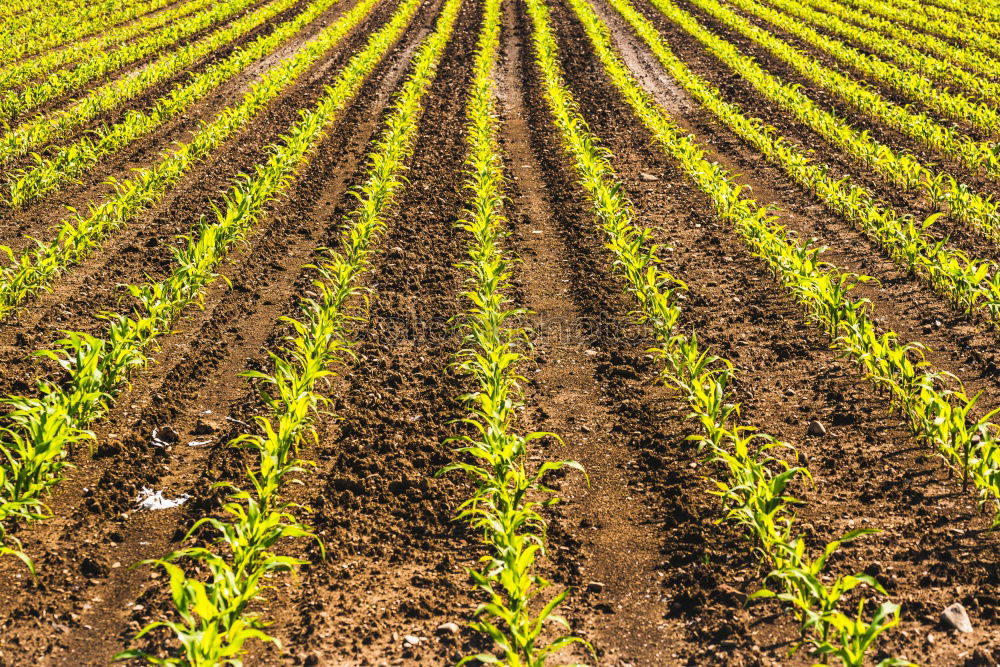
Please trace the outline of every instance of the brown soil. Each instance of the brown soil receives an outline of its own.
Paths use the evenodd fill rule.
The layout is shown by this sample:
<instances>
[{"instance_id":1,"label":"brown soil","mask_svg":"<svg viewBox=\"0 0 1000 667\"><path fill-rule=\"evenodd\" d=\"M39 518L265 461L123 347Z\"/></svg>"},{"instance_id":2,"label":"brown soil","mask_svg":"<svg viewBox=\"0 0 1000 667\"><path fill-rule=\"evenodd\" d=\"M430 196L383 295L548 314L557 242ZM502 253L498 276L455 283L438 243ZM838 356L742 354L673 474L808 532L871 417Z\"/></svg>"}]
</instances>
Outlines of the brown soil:
<instances>
[{"instance_id":1,"label":"brown soil","mask_svg":"<svg viewBox=\"0 0 1000 667\"><path fill-rule=\"evenodd\" d=\"M808 655L788 656L797 628L775 603L745 603L767 574L743 535L720 519L705 468L687 437L693 430L683 403L658 383L647 331L632 322L631 308L548 114L530 46L530 24L521 1L506 2L498 79L511 227L505 250L520 260L513 275L517 304L531 310L532 360L522 367L525 405L518 428L556 432L564 440L537 442L530 461L574 459L587 469L553 476L562 501L549 512L549 549L540 567L554 590L573 589L560 610L605 665L807 665ZM315 545L289 544L286 552L309 560L296 579L284 577L257 605L283 648L251 644L247 664L444 665L492 645L466 626L483 600L466 573L485 552L478 535L452 517L471 490L466 478L435 474L453 457L446 444L469 382L450 366L462 340L452 318L461 312L466 236L454 226L463 206L464 108L482 7L468 1L425 103L406 188L373 255L368 309L356 328L356 359L340 368L327 388L336 416L320 418L317 441L301 453L317 465L287 489L327 547L324 560ZM37 586L14 560L0 561L0 662L5 664L102 665L146 623L172 614L164 577L135 562L175 550L195 519L221 511L217 481L241 482L249 456L223 445L265 408L240 371L263 368L287 331L278 321L308 288L317 247L335 244L371 146L420 39L427 35L442 2L429 0L246 246L234 253L200 309L187 314L97 429L97 449L72 453L74 466L50 499L54 519L13 529L41 570ZM854 527L880 530L839 550L831 571L875 573L903 609L903 623L880 644L880 651L935 665L981 665L1000 640L1000 599L995 594L1000 546L973 500L846 361L803 318L802 311L656 145L609 83L566 2L551 3L567 80L594 132L603 139L642 223L655 231L667 269L690 286L681 326L736 364L743 421L795 444L815 481L800 488L799 524L814 550ZM186 177L170 195L0 328L1 392L30 392L38 375L56 376L53 368L29 356L67 329L101 331L95 312L128 307L116 285L164 275L176 236L189 230L237 173L255 163L398 3L386 2L296 85ZM879 278L861 289L882 326L929 345L928 360L983 392L983 408L1000 403L995 331L955 316L941 299L894 267L881 252L715 121L674 83L604 2L596 2L628 64L671 116L801 236L816 236L835 265ZM3 212L4 243L24 233L40 234L58 218L62 202L81 207L107 190L101 180L145 164L237 97L264 70L349 8L349 2L177 120L26 213ZM766 104L644 3L637 3L695 69L844 175L853 174L904 211L926 212L920 200L895 193L825 147L813 134ZM192 498L178 509L138 512L134 499L143 485ZM939 611L956 600L967 606L975 633L951 634L938 624ZM168 450L149 446L153 427L174 427L182 441ZM198 420L213 423L208 446L190 447ZM558 656L562 662L594 660L578 646ZM827 425L826 437L806 437L806 426L814 418ZM159 651L170 644L158 633L146 645ZM976 239L960 235L953 241L971 249Z\"/></svg>"}]
</instances>

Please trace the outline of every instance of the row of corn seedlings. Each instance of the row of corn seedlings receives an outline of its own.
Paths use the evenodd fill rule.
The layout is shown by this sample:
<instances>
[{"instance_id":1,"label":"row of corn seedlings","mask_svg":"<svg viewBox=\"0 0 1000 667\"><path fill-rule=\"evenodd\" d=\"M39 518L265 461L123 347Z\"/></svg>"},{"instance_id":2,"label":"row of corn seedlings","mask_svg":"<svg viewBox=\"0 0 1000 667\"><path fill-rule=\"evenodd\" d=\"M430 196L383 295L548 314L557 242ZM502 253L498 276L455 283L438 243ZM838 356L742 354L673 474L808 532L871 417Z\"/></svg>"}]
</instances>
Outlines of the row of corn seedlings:
<instances>
[{"instance_id":1,"label":"row of corn seedlings","mask_svg":"<svg viewBox=\"0 0 1000 667\"><path fill-rule=\"evenodd\" d=\"M801 33L808 43L831 55L845 65L887 86L913 101L921 103L948 118L966 122L982 131L995 134L1000 130L1000 114L995 107L997 93L1000 87L985 77L978 77L938 59L905 46L896 41L847 23L827 13L818 11L795 0L767 0L787 14L803 20ZM974 100L961 93L952 93L946 85L936 84L928 77L943 79L947 83L957 83L972 90ZM861 49L850 46L839 40L816 31L816 26L833 35L838 35L861 45ZM899 65L878 58L879 54L893 58Z\"/></svg>"},{"instance_id":2,"label":"row of corn seedlings","mask_svg":"<svg viewBox=\"0 0 1000 667\"><path fill-rule=\"evenodd\" d=\"M901 73L893 70L894 66L871 59L872 65L858 66L865 69L873 66L890 73L891 78L884 80L904 94L911 96L929 90L935 95L941 94L941 89L932 87L928 82L919 82L917 75L933 78L945 85L959 85L981 103L983 122L990 124L985 129L996 132L1000 116L995 108L997 94L1000 86L986 77L970 73L948 61L924 53L919 49L908 46L893 38L888 38L865 26L860 27L848 22L829 12L830 8L840 6L826 0L820 0L824 11L818 11L811 6L818 3L814 0L807 1L791 3L784 10L807 21L811 26L821 28L832 35L837 35L853 42L870 53L890 58L905 70ZM934 101L928 101L930 107L940 110ZM898 87L903 81L908 86L905 90ZM921 102L925 99L921 96L914 99ZM946 91L942 99L948 100ZM911 83L918 88L910 87Z\"/></svg>"},{"instance_id":3,"label":"row of corn seedlings","mask_svg":"<svg viewBox=\"0 0 1000 667\"><path fill-rule=\"evenodd\" d=\"M141 630L136 640L158 628L168 628L181 643L184 665L214 665L238 656L246 639L277 642L264 632L264 622L248 605L263 593L267 580L277 573L291 570L305 561L278 554L274 545L288 537L319 539L292 515L297 507L279 497L287 475L301 471L309 463L298 458L300 446L311 434L314 414L330 400L318 391L320 381L332 374L331 366L344 361L350 350L351 299L363 289L359 280L370 267L371 245L384 230L385 218L405 184L402 174L412 151L422 99L436 75L437 66L452 33L463 0L447 0L433 33L422 43L412 61L412 72L396 99L390 115L370 157L366 180L355 193L360 200L342 234L339 252L331 251L314 267L320 277L313 283L320 296L300 300L301 317L286 320L294 328L283 349L273 356L274 374L251 372L245 374L261 382L261 394L273 414L255 419L263 435L242 435L229 444L258 451L260 464L247 472L253 491L242 491L229 484L221 485L234 491L224 508L229 520L206 517L195 522L188 535L210 527L217 535L214 541L220 548L189 547L147 563L163 568L170 576L171 593L180 621L154 621ZM160 659L136 649L120 653L116 659L143 658L157 665ZM189 576L178 562L185 562L207 573L207 577Z\"/></svg>"},{"instance_id":4,"label":"row of corn seedlings","mask_svg":"<svg viewBox=\"0 0 1000 667\"><path fill-rule=\"evenodd\" d=\"M0 7L0 24L6 29L10 26L16 26L26 22L37 21L42 15L52 11L67 13L81 11L84 0L55 0L45 5L40 5L32 0L9 0Z\"/></svg>"},{"instance_id":5,"label":"row of corn seedlings","mask_svg":"<svg viewBox=\"0 0 1000 667\"><path fill-rule=\"evenodd\" d=\"M1000 432L990 420L1000 408L977 418L975 414L980 395L969 396L956 376L933 368L924 358L924 346L914 342L902 343L894 332L879 332L871 316L869 300L849 297L852 289L869 278L841 271L820 259L823 249L812 242L798 243L782 226L774 224L770 210L742 194L743 190L718 163L709 162L693 137L684 134L634 78L615 51L607 28L591 10L581 14L586 30L609 78L667 155L678 161L685 172L710 199L720 217L731 223L753 252L766 262L776 277L799 299L814 324L822 327L840 350L853 360L875 387L888 394L891 407L904 415L914 436L934 447L945 462L962 477L964 490L970 482L976 488L981 506L992 510L995 525L1000 525Z\"/></svg>"},{"instance_id":6,"label":"row of corn seedlings","mask_svg":"<svg viewBox=\"0 0 1000 667\"><path fill-rule=\"evenodd\" d=\"M988 0L926 0L922 2L911 2L907 0L894 0L893 5L917 11L927 16L939 18L947 21L960 23L964 21L976 22L986 20L996 23L1000 23L1000 9Z\"/></svg>"},{"instance_id":7,"label":"row of corn seedlings","mask_svg":"<svg viewBox=\"0 0 1000 667\"><path fill-rule=\"evenodd\" d=\"M108 156L142 137L146 136L171 119L179 116L213 91L245 70L260 59L274 52L306 26L317 19L339 0L316 0L297 16L277 26L270 32L235 50L225 59L215 63L192 77L188 82L177 85L165 95L156 100L148 111L130 110L120 122L110 126L105 126L85 135L69 145L47 150L51 156L37 158L37 164L29 169L13 172L7 184L9 193L7 201L11 206L22 207L59 187L63 182L76 178Z\"/></svg>"},{"instance_id":8,"label":"row of corn seedlings","mask_svg":"<svg viewBox=\"0 0 1000 667\"><path fill-rule=\"evenodd\" d=\"M4 41L14 42L23 39L67 31L79 25L98 20L115 21L114 11L116 7L107 0L100 0L92 3L74 2L55 3L49 11L39 11L42 7L37 7L5 22L0 30L0 44ZM126 8L137 3L137 0L127 0L121 4ZM56 14L57 9L60 13Z\"/></svg>"},{"instance_id":9,"label":"row of corn seedlings","mask_svg":"<svg viewBox=\"0 0 1000 667\"><path fill-rule=\"evenodd\" d=\"M637 317L652 330L660 360L664 362L663 381L677 389L687 402L702 432L695 436L708 463L720 474L711 493L721 500L725 519L741 526L772 569L764 583L769 586L752 597L776 597L787 604L800 623L803 642L822 658L839 658L847 667L861 666L880 635L899 623L899 605L884 601L868 619L865 614L865 601L862 597L855 612L843 610L849 593L864 584L885 595L885 591L873 578L863 574L831 576L826 570L827 562L841 544L873 531L854 531L826 545L814 557L795 528L794 504L800 502L790 495L789 486L811 478L806 468L788 462L797 458L793 447L739 422L740 411L729 388L735 372L732 363L701 348L695 334L679 333L678 295L687 287L662 269L650 229L637 226L633 208L610 163L610 153L589 130L563 80L557 57L557 47L543 0L526 0L534 26L533 36L537 62L543 74L546 98L568 155L587 194L611 255L613 269L637 304ZM588 29L600 32L599 19L582 0L569 1ZM909 664L904 660L890 658L879 663L884 666Z\"/></svg>"},{"instance_id":10,"label":"row of corn seedlings","mask_svg":"<svg viewBox=\"0 0 1000 667\"><path fill-rule=\"evenodd\" d=\"M5 30L11 27L21 25L26 22L32 22L38 20L43 14L54 11L65 13L79 11L84 0L53 0L53 2L42 5L32 0L9 0L0 7L0 25Z\"/></svg>"},{"instance_id":11,"label":"row of corn seedlings","mask_svg":"<svg viewBox=\"0 0 1000 667\"><path fill-rule=\"evenodd\" d=\"M988 0L984 3L980 0L923 0L919 2L914 2L910 0L889 0L887 4L892 7L906 8L928 17L938 18L944 21L960 25L965 21L991 20L995 22L1000 21L1000 10L990 4Z\"/></svg>"},{"instance_id":12,"label":"row of corn seedlings","mask_svg":"<svg viewBox=\"0 0 1000 667\"><path fill-rule=\"evenodd\" d=\"M199 60L232 43L295 4L289 0L273 0L229 25L204 37L158 57L135 72L127 73L90 90L67 106L37 115L12 126L0 135L0 166L12 159L40 150L53 141L137 97L156 85L168 81Z\"/></svg>"},{"instance_id":13,"label":"row of corn seedlings","mask_svg":"<svg viewBox=\"0 0 1000 667\"><path fill-rule=\"evenodd\" d=\"M81 5L79 10L68 14L48 11L38 15L39 21L0 33L0 67L7 64L80 39L101 31L130 21L171 4L173 0L147 0L143 2L120 2L109 0L105 2Z\"/></svg>"},{"instance_id":14,"label":"row of corn seedlings","mask_svg":"<svg viewBox=\"0 0 1000 667\"><path fill-rule=\"evenodd\" d=\"M894 5L918 12L926 16L964 25L969 25L962 22L972 22L973 27L982 21L991 21L995 30L1000 22L1000 7L998 7L989 0L926 0L922 2L912 2L908 0L894 0Z\"/></svg>"},{"instance_id":15,"label":"row of corn seedlings","mask_svg":"<svg viewBox=\"0 0 1000 667\"><path fill-rule=\"evenodd\" d=\"M984 52L1000 55L1000 25L995 24L1000 21L1000 10L989 1L970 0L965 6L977 5L979 12L988 12L993 23L987 20L972 20L952 11L931 8L928 3L922 1L904 2L883 2L879 0L846 0L849 4L862 7L887 19L911 26L924 32L945 37L958 43L967 44Z\"/></svg>"},{"instance_id":16,"label":"row of corn seedlings","mask_svg":"<svg viewBox=\"0 0 1000 667\"><path fill-rule=\"evenodd\" d=\"M475 53L472 85L466 108L466 138L469 150L465 163L465 185L472 193L458 226L469 234L468 259L459 264L468 274L468 290L462 294L470 306L460 319L464 334L462 350L458 350L456 366L473 380L476 389L461 397L469 411L461 423L471 428L472 434L452 438L459 460L442 471L462 471L477 485L474 494L460 506L459 516L480 532L492 552L482 558L480 567L469 572L488 600L479 606L472 627L492 639L504 657L481 653L462 660L518 666L542 666L556 650L583 640L565 633L548 642L543 634L550 619L569 629L565 620L553 613L570 591L562 590L542 605L533 604L550 583L537 572L537 562L546 549L546 523L538 510L558 500L544 484L545 475L566 466L581 468L573 461L545 462L532 471L527 466L527 450L532 441L555 435L541 432L518 433L515 414L520 406L518 365L524 360L528 335L517 323L525 311L512 306L509 294L511 261L503 251L507 220L503 213L505 193L504 171L500 148L494 77L501 30L501 0L485 0L483 24Z\"/></svg>"},{"instance_id":17,"label":"row of corn seedlings","mask_svg":"<svg viewBox=\"0 0 1000 667\"><path fill-rule=\"evenodd\" d=\"M838 17L897 40L913 48L929 52L945 60L982 75L987 75L1000 69L1000 60L976 50L967 48L928 34L917 32L893 21L882 18L872 13L827 0L807 0L810 5ZM928 72L934 74L934 68ZM975 88L966 88L972 92Z\"/></svg>"},{"instance_id":18,"label":"row of corn seedlings","mask_svg":"<svg viewBox=\"0 0 1000 667\"><path fill-rule=\"evenodd\" d=\"M86 215L75 211L57 224L55 237L37 244L19 255L4 247L11 262L0 270L0 319L9 315L29 296L48 287L55 278L100 247L106 238L143 212L156 205L181 179L196 164L238 132L367 17L379 0L362 0L293 54L271 69L249 89L239 104L224 109L211 121L201 126L189 141L178 144L155 165L135 171L131 178L113 182L116 191L100 203L92 204Z\"/></svg>"},{"instance_id":19,"label":"row of corn seedlings","mask_svg":"<svg viewBox=\"0 0 1000 667\"><path fill-rule=\"evenodd\" d=\"M1000 322L1000 267L988 260L973 258L927 233L940 214L936 214L921 223L909 215L900 215L892 208L879 204L875 195L866 188L828 175L828 165L814 164L805 151L787 141L761 119L744 115L738 106L725 101L720 92L696 74L671 51L653 25L626 0L608 0L646 44L673 78L697 100L738 135L783 169L792 179L815 194L830 210L847 218L872 239L898 264L912 274L922 277L937 291L944 294L952 307L968 316L984 311L994 324ZM815 125L825 129L824 136L832 134L862 151L867 137L816 106L800 108L795 104L803 95L797 88L783 85L765 72L750 59L740 55L731 44L701 28L691 16L678 10L669 0L653 0L654 5L705 43L721 60L735 62L733 69L754 78L755 87L767 90L769 99L781 100L798 117L815 118Z\"/></svg>"},{"instance_id":20,"label":"row of corn seedlings","mask_svg":"<svg viewBox=\"0 0 1000 667\"><path fill-rule=\"evenodd\" d=\"M229 19L253 4L253 0L229 0L211 6L198 14L179 20L161 28L149 35L114 49L95 55L84 62L52 72L41 80L4 92L0 98L0 120L9 124L34 109L50 101L83 89L88 83L108 75L161 50L174 46L195 34ZM266 19L274 15L271 11L259 9L258 13ZM276 3L275 7L289 8L291 3ZM238 30L230 31L234 35L243 34Z\"/></svg>"},{"instance_id":21,"label":"row of corn seedlings","mask_svg":"<svg viewBox=\"0 0 1000 667\"><path fill-rule=\"evenodd\" d=\"M43 518L47 512L43 502L43 492L59 482L67 447L94 437L84 429L108 410L115 394L122 389L130 375L148 363L147 352L162 335L170 333L173 322L188 306L202 304L205 288L219 276L214 271L234 245L246 238L263 212L266 204L280 194L306 161L308 153L404 31L422 0L405 0L388 24L372 35L363 50L353 56L313 109L302 112L300 119L271 150L270 158L251 173L240 175L224 198L224 207L214 208L214 222L204 216L180 249L174 249L175 269L161 282L128 286L127 290L136 303L131 314L104 313L109 323L104 339L86 333L68 332L53 348L38 353L59 362L67 378L59 383L40 381L38 398L13 397L0 401L14 408L7 417L13 424L0 440L6 461L0 471L11 483L5 497L20 504L8 516L31 520Z\"/></svg>"},{"instance_id":22,"label":"row of corn seedlings","mask_svg":"<svg viewBox=\"0 0 1000 667\"><path fill-rule=\"evenodd\" d=\"M889 101L869 86L839 71L819 64L813 56L793 48L786 42L768 33L766 38L744 28L745 19L734 20L732 12L713 0L695 0L695 5L760 45L805 77L869 117L929 147L953 158L971 170L983 170L995 177L1000 177L1000 153L995 152L992 142L976 140L957 128L940 122L928 114ZM753 0L728 0L735 6L820 49L835 49L847 67L854 65L864 70L872 61L869 57L820 34L788 15ZM957 96L953 96L953 113L941 112L954 117L961 117L972 123L985 123L986 116L980 114L980 105L962 104ZM922 102L944 99L929 92Z\"/></svg>"},{"instance_id":23,"label":"row of corn seedlings","mask_svg":"<svg viewBox=\"0 0 1000 667\"><path fill-rule=\"evenodd\" d=\"M876 141L866 132L856 130L845 120L826 110L794 85L785 84L762 68L757 62L741 53L729 42L705 29L689 14L667 0L653 0L654 6L704 44L711 53L744 78L761 94L777 103L830 142L883 178L902 188L924 192L935 204L948 208L952 216L971 226L978 232L994 240L1000 239L1000 203L960 182L945 171L933 169L914 156ZM909 111L886 101L868 87L857 84L840 73L822 66L812 58L713 0L692 0L704 11L745 36L768 49L830 91L843 84L848 95L858 94L859 109L870 103L890 114L899 112L899 122L904 122Z\"/></svg>"},{"instance_id":24,"label":"row of corn seedlings","mask_svg":"<svg viewBox=\"0 0 1000 667\"><path fill-rule=\"evenodd\" d=\"M25 83L42 75L72 63L90 59L179 19L201 10L208 5L210 0L192 0L169 9L145 16L133 22L105 31L94 37L60 48L48 51L39 55L0 69L0 90L6 90Z\"/></svg>"},{"instance_id":25,"label":"row of corn seedlings","mask_svg":"<svg viewBox=\"0 0 1000 667\"><path fill-rule=\"evenodd\" d=\"M15 43L21 40L67 31L79 25L106 17L113 21L116 17L110 16L114 9L110 2L104 1L89 3L73 2L56 4L62 4L62 10L58 15L53 11L39 11L40 7L36 7L32 10L23 12L5 21L0 29L0 43ZM125 5L135 4L134 0L128 0ZM53 10L58 8L54 5Z\"/></svg>"}]
</instances>

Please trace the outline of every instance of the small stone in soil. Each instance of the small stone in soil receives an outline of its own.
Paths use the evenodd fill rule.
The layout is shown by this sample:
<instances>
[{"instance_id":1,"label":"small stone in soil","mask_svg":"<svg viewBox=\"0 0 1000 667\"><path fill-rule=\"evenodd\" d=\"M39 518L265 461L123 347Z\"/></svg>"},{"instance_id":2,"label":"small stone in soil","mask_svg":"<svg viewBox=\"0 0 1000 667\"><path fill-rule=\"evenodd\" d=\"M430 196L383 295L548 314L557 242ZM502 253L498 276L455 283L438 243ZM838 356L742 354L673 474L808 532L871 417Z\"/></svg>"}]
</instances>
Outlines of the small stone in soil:
<instances>
[{"instance_id":1,"label":"small stone in soil","mask_svg":"<svg viewBox=\"0 0 1000 667\"><path fill-rule=\"evenodd\" d=\"M944 625L948 627L953 628L963 633L972 633L973 629L971 622L963 605L956 602L943 610L941 614L941 620Z\"/></svg>"},{"instance_id":2,"label":"small stone in soil","mask_svg":"<svg viewBox=\"0 0 1000 667\"><path fill-rule=\"evenodd\" d=\"M813 420L808 424L807 434L813 436L821 437L826 434L826 430L824 426L819 421Z\"/></svg>"},{"instance_id":3,"label":"small stone in soil","mask_svg":"<svg viewBox=\"0 0 1000 667\"><path fill-rule=\"evenodd\" d=\"M587 591L593 593L600 593L604 591L605 585L603 582L595 581L590 581L587 586Z\"/></svg>"},{"instance_id":4,"label":"small stone in soil","mask_svg":"<svg viewBox=\"0 0 1000 667\"><path fill-rule=\"evenodd\" d=\"M435 629L438 634L458 634L460 630L459 626L453 622L447 622L440 625Z\"/></svg>"},{"instance_id":5,"label":"small stone in soil","mask_svg":"<svg viewBox=\"0 0 1000 667\"><path fill-rule=\"evenodd\" d=\"M640 172L640 180L644 182L655 182L660 180L658 177L652 174L644 172Z\"/></svg>"}]
</instances>

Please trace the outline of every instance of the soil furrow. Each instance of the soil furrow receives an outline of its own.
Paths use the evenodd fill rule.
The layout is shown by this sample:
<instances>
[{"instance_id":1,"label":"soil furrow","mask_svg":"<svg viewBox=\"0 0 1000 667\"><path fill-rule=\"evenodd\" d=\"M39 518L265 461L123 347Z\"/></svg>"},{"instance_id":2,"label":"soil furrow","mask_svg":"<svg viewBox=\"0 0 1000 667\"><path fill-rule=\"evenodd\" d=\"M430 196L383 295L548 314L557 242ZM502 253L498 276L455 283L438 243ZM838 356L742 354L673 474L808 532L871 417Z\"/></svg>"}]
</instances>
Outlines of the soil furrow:
<instances>
[{"instance_id":1,"label":"soil furrow","mask_svg":"<svg viewBox=\"0 0 1000 667\"><path fill-rule=\"evenodd\" d=\"M633 474L636 441L669 442L671 451L685 438L685 426L676 409L644 424L619 413L617 398L643 410L657 402L641 375L631 371L649 341L640 329L630 326L629 309L610 276L603 271L601 251L594 252L590 213L573 194L575 187L548 154L560 148L543 139L552 125L530 109L545 106L538 94L525 14L520 10L516 19L508 10L505 27L505 56L499 80L504 122L503 144L511 173L514 252L522 261L517 276L524 306L530 308L536 366L529 375L527 429L557 432L565 441L565 447L553 443L531 457L536 460L575 459L584 465L590 485L574 471L556 483L563 501L550 527L551 559L547 574L560 586L572 585L575 591L560 609L574 619L573 630L595 645L604 665L640 661L644 664L665 664L678 652L683 626L677 618L667 618L667 600L660 594L658 566L665 548L663 513L668 499L645 489ZM693 479L687 461L664 461L664 474ZM587 655L559 656L584 661ZM701 497L683 497L703 506Z\"/></svg>"}]
</instances>

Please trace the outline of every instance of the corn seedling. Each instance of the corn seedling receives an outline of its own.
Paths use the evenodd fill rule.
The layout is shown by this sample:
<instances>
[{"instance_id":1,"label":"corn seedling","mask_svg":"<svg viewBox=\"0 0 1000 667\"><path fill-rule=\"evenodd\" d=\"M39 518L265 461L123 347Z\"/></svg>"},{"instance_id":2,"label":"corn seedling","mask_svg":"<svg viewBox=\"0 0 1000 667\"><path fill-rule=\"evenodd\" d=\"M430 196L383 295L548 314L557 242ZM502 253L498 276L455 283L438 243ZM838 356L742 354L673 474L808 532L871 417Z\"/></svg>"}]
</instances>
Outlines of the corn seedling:
<instances>
[{"instance_id":1,"label":"corn seedling","mask_svg":"<svg viewBox=\"0 0 1000 667\"><path fill-rule=\"evenodd\" d=\"M82 333L72 333L42 354L57 360L69 377L64 383L41 383L41 398L12 397L5 401L16 409L9 415L15 425L0 444L7 451L15 450L5 442L13 439L24 455L11 457L19 467L28 468L39 482L30 489L31 494L58 483L66 447L93 437L85 427L102 416L131 373L148 364L147 351L161 335L167 334L178 315L190 305L201 305L205 286L217 278L215 269L234 245L245 239L267 203L279 194L305 163L309 152L405 29L419 5L419 0L410 0L402 4L388 24L371 36L366 46L350 60L314 108L303 112L300 119L271 150L271 157L251 174L240 175L224 199L224 207L215 208L215 222L204 217L191 235L184 237L185 245L173 250L176 268L161 282L127 287L136 304L131 314L104 314L109 323L105 339ZM35 495L34 504L23 504L37 515L40 502Z\"/></svg>"},{"instance_id":2,"label":"corn seedling","mask_svg":"<svg viewBox=\"0 0 1000 667\"><path fill-rule=\"evenodd\" d=\"M474 77L466 109L468 154L465 163L466 187L473 193L458 227L469 234L468 259L460 265L468 274L469 290L463 294L470 307L461 317L465 345L457 354L456 367L474 380L477 389L463 397L470 414L459 421L474 432L450 439L457 454L474 462L459 461L444 468L442 472L462 471L478 486L474 494L460 506L459 516L481 531L493 554L483 557L481 567L470 571L475 584L490 600L478 607L472 627L491 638L504 654L501 659L490 653L468 656L460 664L472 661L530 667L541 667L554 652L573 643L589 644L567 633L550 640L542 638L548 620L570 630L566 621L554 613L569 591L560 591L537 610L533 609L541 592L551 584L537 572L536 561L545 553L546 523L538 510L557 501L552 491L543 484L546 474L567 467L582 469L575 461L546 462L529 472L525 460L530 442L555 435L541 432L516 433L515 412L520 405L517 367L524 358L528 335L516 322L526 311L511 306L508 294L511 262L502 250L506 221L503 211L505 189L493 75L500 38L501 0L487 0L473 67Z\"/></svg>"},{"instance_id":3,"label":"corn seedling","mask_svg":"<svg viewBox=\"0 0 1000 667\"><path fill-rule=\"evenodd\" d=\"M660 269L650 231L638 228L633 222L635 214L610 164L610 153L591 135L564 85L555 54L557 46L548 24L548 10L540 0L527 0L533 23L536 61L544 76L547 100L569 156L590 199L600 228L604 231L613 258L612 266L623 279L627 292L636 296L640 305L639 320L650 325L657 344L654 351L665 364L664 380L682 392L703 432L690 438L698 441L707 462L718 466L729 474L715 481L715 491L724 506L724 519L744 526L756 549L777 571L783 569L801 570L806 563L817 573L840 543L829 544L817 560L807 561L804 544L794 533L794 505L800 502L786 491L795 478L809 479L808 470L792 465L775 453L786 449L794 457L794 450L751 427L733 424L740 411L727 387L734 371L731 363L698 349L696 337L675 332L679 311L676 294L684 285ZM608 34L597 29L600 21L585 2L570 1L602 57L611 54ZM819 654L829 642L829 625L826 620L814 623L799 615L805 639ZM829 606L830 596L806 597L795 587L783 586L781 595L798 593L810 610ZM858 644L871 644L848 632L834 650L849 652ZM862 574L838 580L866 582ZM794 562L785 555L794 553L800 557ZM883 664L907 664L892 660Z\"/></svg>"}]
</instances>

